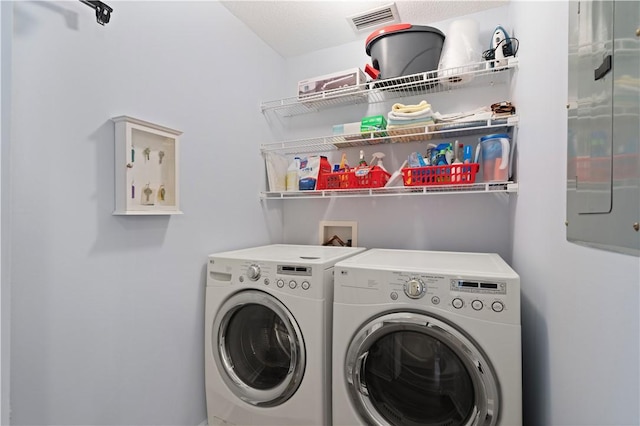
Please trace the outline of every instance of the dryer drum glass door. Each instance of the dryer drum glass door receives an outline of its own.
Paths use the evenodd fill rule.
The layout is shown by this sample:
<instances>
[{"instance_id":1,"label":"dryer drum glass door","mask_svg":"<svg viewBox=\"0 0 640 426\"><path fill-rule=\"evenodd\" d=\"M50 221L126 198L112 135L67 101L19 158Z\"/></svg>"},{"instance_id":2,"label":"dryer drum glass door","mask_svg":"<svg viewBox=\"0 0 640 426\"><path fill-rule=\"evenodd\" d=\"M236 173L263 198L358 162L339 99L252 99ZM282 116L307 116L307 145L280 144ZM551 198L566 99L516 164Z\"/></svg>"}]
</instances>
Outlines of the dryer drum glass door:
<instances>
[{"instance_id":1,"label":"dryer drum glass door","mask_svg":"<svg viewBox=\"0 0 640 426\"><path fill-rule=\"evenodd\" d=\"M454 327L443 320L422 314L410 313L392 313L374 319L360 329L349 346L345 368L350 397L355 407L366 423L380 425L448 425L496 425L499 400L496 377L491 366L476 345Z\"/></svg>"},{"instance_id":2,"label":"dryer drum glass door","mask_svg":"<svg viewBox=\"0 0 640 426\"><path fill-rule=\"evenodd\" d=\"M298 325L289 310L278 300L269 294L259 291L248 290L236 294L226 301L218 311L212 328L213 355L222 377L231 391L242 400L253 405L270 407L281 404L293 395L301 382L305 365L305 350L302 335Z\"/></svg>"}]
</instances>

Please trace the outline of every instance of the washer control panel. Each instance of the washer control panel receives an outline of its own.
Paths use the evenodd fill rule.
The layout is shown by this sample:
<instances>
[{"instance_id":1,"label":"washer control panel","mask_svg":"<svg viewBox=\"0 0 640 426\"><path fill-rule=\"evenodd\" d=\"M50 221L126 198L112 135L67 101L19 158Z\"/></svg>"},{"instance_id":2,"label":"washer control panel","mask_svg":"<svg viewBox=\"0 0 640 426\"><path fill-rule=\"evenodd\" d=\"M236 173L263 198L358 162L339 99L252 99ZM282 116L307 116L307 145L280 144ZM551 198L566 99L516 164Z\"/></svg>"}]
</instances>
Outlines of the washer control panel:
<instances>
[{"instance_id":1,"label":"washer control panel","mask_svg":"<svg viewBox=\"0 0 640 426\"><path fill-rule=\"evenodd\" d=\"M241 284L253 283L268 286L275 284L276 288L286 291L301 291L307 293L312 287L312 266L293 265L252 262L245 262L240 267L240 272L238 276L238 282Z\"/></svg>"},{"instance_id":2,"label":"washer control panel","mask_svg":"<svg viewBox=\"0 0 640 426\"><path fill-rule=\"evenodd\" d=\"M232 287L239 291L243 289L256 289L275 294L288 294L315 300L325 300L328 295L333 295L334 269L333 265L326 266L314 263L309 264L293 262L263 261L255 259L217 259L210 256L207 267L207 288L218 287Z\"/></svg>"},{"instance_id":3,"label":"washer control panel","mask_svg":"<svg viewBox=\"0 0 640 426\"><path fill-rule=\"evenodd\" d=\"M340 266L336 271L335 292L339 301L347 299L346 303L368 303L413 304L417 307L430 307L474 318L512 323L517 323L520 317L519 282L511 279L476 278L468 276L463 276L432 274L426 272L348 268Z\"/></svg>"},{"instance_id":4,"label":"washer control panel","mask_svg":"<svg viewBox=\"0 0 640 426\"><path fill-rule=\"evenodd\" d=\"M389 284L392 289L389 295L390 300L395 301L419 300L427 296L424 301L435 306L447 306L458 312L462 312L468 309L477 312L486 312L499 313L505 310L507 290L506 282L486 280L453 279L449 277L426 274L420 274L400 272L393 272ZM404 298L400 296L404 294Z\"/></svg>"}]
</instances>

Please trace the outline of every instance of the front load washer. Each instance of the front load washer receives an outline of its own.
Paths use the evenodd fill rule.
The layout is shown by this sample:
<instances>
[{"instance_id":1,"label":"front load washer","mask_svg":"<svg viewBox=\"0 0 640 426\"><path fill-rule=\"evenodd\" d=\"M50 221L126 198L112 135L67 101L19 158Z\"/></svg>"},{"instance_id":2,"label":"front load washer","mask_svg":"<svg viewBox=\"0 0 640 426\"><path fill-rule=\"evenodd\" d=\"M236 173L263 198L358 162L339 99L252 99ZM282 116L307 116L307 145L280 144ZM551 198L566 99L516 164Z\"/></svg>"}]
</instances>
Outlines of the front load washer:
<instances>
[{"instance_id":1,"label":"front load washer","mask_svg":"<svg viewBox=\"0 0 640 426\"><path fill-rule=\"evenodd\" d=\"M335 264L333 339L333 424L338 425L458 425L513 426L522 424L520 294L519 276L496 254L372 249Z\"/></svg>"},{"instance_id":2,"label":"front load washer","mask_svg":"<svg viewBox=\"0 0 640 426\"><path fill-rule=\"evenodd\" d=\"M331 320L333 288L333 269L336 262L363 251L363 248L293 245L271 245L209 255L206 286L205 329L205 373L206 399L209 424L268 425L324 425L330 423L331 391Z\"/></svg>"}]
</instances>

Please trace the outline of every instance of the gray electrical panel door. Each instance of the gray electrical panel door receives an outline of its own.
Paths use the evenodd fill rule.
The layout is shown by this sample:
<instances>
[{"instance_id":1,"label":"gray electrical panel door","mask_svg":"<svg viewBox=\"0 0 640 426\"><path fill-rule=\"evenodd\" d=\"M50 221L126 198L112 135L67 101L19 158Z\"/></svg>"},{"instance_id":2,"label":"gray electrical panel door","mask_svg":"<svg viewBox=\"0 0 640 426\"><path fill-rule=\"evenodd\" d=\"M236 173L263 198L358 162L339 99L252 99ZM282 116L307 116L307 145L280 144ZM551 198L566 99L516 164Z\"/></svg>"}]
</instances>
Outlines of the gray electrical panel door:
<instances>
[{"instance_id":1,"label":"gray electrical panel door","mask_svg":"<svg viewBox=\"0 0 640 426\"><path fill-rule=\"evenodd\" d=\"M567 194L567 240L640 256L640 143L640 7L637 2L621 1L582 1L569 3L569 71Z\"/></svg>"}]
</instances>

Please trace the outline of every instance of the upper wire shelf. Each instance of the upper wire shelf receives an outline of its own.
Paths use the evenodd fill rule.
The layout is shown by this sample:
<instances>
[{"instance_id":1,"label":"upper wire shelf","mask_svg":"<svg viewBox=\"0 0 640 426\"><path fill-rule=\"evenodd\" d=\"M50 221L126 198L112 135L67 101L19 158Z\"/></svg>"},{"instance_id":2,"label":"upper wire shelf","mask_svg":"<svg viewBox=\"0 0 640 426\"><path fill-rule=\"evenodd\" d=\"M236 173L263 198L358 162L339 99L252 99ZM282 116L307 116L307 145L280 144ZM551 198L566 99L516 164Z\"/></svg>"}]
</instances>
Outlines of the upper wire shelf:
<instances>
[{"instance_id":1,"label":"upper wire shelf","mask_svg":"<svg viewBox=\"0 0 640 426\"><path fill-rule=\"evenodd\" d=\"M445 92L472 85L487 84L491 85L504 83L510 74L508 71L518 66L518 58L510 57L505 65L496 66L495 61L485 61L473 63L462 67L451 68L420 73L389 79L373 81L350 87L334 89L307 96L303 98L297 96L261 103L262 113L275 112L284 117L316 112L329 108L343 105L367 103L368 104L389 101L394 99L433 93Z\"/></svg>"}]
</instances>

